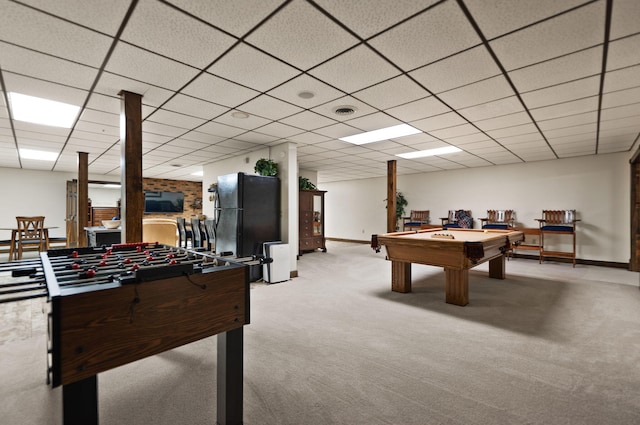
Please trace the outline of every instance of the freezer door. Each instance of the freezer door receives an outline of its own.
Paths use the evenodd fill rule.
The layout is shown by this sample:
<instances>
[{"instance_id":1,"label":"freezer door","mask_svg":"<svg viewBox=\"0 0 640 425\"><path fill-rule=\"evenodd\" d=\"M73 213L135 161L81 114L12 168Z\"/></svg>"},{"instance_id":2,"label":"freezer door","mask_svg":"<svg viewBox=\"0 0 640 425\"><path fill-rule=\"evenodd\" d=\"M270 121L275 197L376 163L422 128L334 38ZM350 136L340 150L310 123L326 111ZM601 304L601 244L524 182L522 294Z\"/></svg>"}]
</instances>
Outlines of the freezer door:
<instances>
[{"instance_id":1,"label":"freezer door","mask_svg":"<svg viewBox=\"0 0 640 425\"><path fill-rule=\"evenodd\" d=\"M237 209L220 209L217 211L218 215L218 219L216 227L216 236L215 249L216 253L220 254L224 252L230 252L234 255L241 256L239 252L241 250L237 243L241 240L242 224L242 219L241 210Z\"/></svg>"},{"instance_id":2,"label":"freezer door","mask_svg":"<svg viewBox=\"0 0 640 425\"><path fill-rule=\"evenodd\" d=\"M217 193L217 203L219 208L228 209L241 208L239 201L241 194L241 180L244 175L242 172L233 174L218 176Z\"/></svg>"}]
</instances>

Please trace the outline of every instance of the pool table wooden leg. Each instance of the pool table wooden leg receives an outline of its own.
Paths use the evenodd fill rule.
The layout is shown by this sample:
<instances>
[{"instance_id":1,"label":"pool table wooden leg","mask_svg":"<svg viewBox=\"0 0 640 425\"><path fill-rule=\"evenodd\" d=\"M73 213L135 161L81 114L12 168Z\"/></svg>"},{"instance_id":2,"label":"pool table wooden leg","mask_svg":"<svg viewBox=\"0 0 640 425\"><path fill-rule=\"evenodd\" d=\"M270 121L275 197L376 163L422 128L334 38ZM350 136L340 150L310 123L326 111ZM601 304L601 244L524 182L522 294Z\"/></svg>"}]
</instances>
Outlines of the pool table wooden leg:
<instances>
[{"instance_id":1,"label":"pool table wooden leg","mask_svg":"<svg viewBox=\"0 0 640 425\"><path fill-rule=\"evenodd\" d=\"M411 292L411 263L402 262L396 261L392 261L392 291L398 292L405 293Z\"/></svg>"},{"instance_id":2,"label":"pool table wooden leg","mask_svg":"<svg viewBox=\"0 0 640 425\"><path fill-rule=\"evenodd\" d=\"M469 300L468 291L469 273L468 269L461 270L455 269L445 268L446 294L446 303L462 306L468 305Z\"/></svg>"},{"instance_id":3,"label":"pool table wooden leg","mask_svg":"<svg viewBox=\"0 0 640 425\"><path fill-rule=\"evenodd\" d=\"M489 277L499 279L505 279L505 254L495 258L489 261Z\"/></svg>"}]
</instances>

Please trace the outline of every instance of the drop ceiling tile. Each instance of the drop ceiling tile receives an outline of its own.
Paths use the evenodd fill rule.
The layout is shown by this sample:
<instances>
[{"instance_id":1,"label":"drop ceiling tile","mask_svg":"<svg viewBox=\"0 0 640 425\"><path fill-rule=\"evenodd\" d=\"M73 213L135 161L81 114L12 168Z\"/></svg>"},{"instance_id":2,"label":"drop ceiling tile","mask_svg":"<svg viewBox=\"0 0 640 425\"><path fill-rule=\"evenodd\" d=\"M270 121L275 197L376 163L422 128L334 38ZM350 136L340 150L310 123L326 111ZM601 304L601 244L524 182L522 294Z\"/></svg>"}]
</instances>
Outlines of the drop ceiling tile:
<instances>
[{"instance_id":1,"label":"drop ceiling tile","mask_svg":"<svg viewBox=\"0 0 640 425\"><path fill-rule=\"evenodd\" d=\"M155 122L180 128L185 130L195 128L207 122L204 119L178 113L162 109L158 109L153 115L145 118L145 121Z\"/></svg>"},{"instance_id":2,"label":"drop ceiling tile","mask_svg":"<svg viewBox=\"0 0 640 425\"><path fill-rule=\"evenodd\" d=\"M305 132L289 137L289 140L301 144L312 144L319 143L327 141L332 138L322 135L311 132Z\"/></svg>"},{"instance_id":3,"label":"drop ceiling tile","mask_svg":"<svg viewBox=\"0 0 640 425\"><path fill-rule=\"evenodd\" d=\"M338 140L327 140L329 141L319 142L316 145L325 149L331 150L335 150L342 149L350 145L349 143Z\"/></svg>"},{"instance_id":4,"label":"drop ceiling tile","mask_svg":"<svg viewBox=\"0 0 640 425\"><path fill-rule=\"evenodd\" d=\"M423 131L428 132L435 130L466 124L468 122L458 114L454 112L450 112L442 114L423 119L411 122L411 125Z\"/></svg>"},{"instance_id":5,"label":"drop ceiling tile","mask_svg":"<svg viewBox=\"0 0 640 425\"><path fill-rule=\"evenodd\" d=\"M548 160L553 160L557 158L549 148L547 151L541 152L528 152L520 154L519 155L524 161L528 162Z\"/></svg>"},{"instance_id":6,"label":"drop ceiling tile","mask_svg":"<svg viewBox=\"0 0 640 425\"><path fill-rule=\"evenodd\" d=\"M516 87L521 93L552 86L559 84L584 78L599 75L602 68L602 47L595 47L583 51L571 54L558 58L522 68L509 72L509 76Z\"/></svg>"},{"instance_id":7,"label":"drop ceiling tile","mask_svg":"<svg viewBox=\"0 0 640 425\"><path fill-rule=\"evenodd\" d=\"M49 141L64 142L65 138L69 135L70 129L56 127L46 126L14 120L14 126L15 132L18 137L24 137L41 140L44 142Z\"/></svg>"},{"instance_id":8,"label":"drop ceiling tile","mask_svg":"<svg viewBox=\"0 0 640 425\"><path fill-rule=\"evenodd\" d=\"M232 139L228 139L223 141L216 145L216 146L225 147L236 149L249 149L255 146L255 143L249 142L242 140Z\"/></svg>"},{"instance_id":9,"label":"drop ceiling tile","mask_svg":"<svg viewBox=\"0 0 640 425\"><path fill-rule=\"evenodd\" d=\"M604 89L603 88L604 93L640 86L640 65L633 66L615 71L606 72L605 76Z\"/></svg>"},{"instance_id":10,"label":"drop ceiling tile","mask_svg":"<svg viewBox=\"0 0 640 425\"><path fill-rule=\"evenodd\" d=\"M551 140L566 136L579 135L591 134L595 134L597 127L596 123L589 123L591 124L586 124L549 130L544 131L545 137L549 140Z\"/></svg>"},{"instance_id":11,"label":"drop ceiling tile","mask_svg":"<svg viewBox=\"0 0 640 425\"><path fill-rule=\"evenodd\" d=\"M105 69L110 72L123 76L146 82L169 90L177 90L182 87L198 73L196 69L119 41Z\"/></svg>"},{"instance_id":12,"label":"drop ceiling tile","mask_svg":"<svg viewBox=\"0 0 640 425\"><path fill-rule=\"evenodd\" d=\"M398 0L391 2L384 0L369 0L366 2L347 2L339 0L318 0L317 4L361 37L366 39L378 33L436 3L438 0Z\"/></svg>"},{"instance_id":13,"label":"drop ceiling tile","mask_svg":"<svg viewBox=\"0 0 640 425\"><path fill-rule=\"evenodd\" d=\"M203 149L204 151L221 154L233 154L235 151L235 149L230 147L223 146L218 144L210 146L209 146Z\"/></svg>"},{"instance_id":14,"label":"drop ceiling tile","mask_svg":"<svg viewBox=\"0 0 640 425\"><path fill-rule=\"evenodd\" d=\"M485 47L482 45L446 58L411 72L409 75L414 78L425 87L433 93L439 93L501 74L501 71ZM473 63L473 67L468 65Z\"/></svg>"},{"instance_id":15,"label":"drop ceiling tile","mask_svg":"<svg viewBox=\"0 0 640 425\"><path fill-rule=\"evenodd\" d=\"M346 121L345 123L364 131L371 131L379 129L397 125L402 124L402 122L381 112L377 112L364 116L359 116L353 119Z\"/></svg>"},{"instance_id":16,"label":"drop ceiling tile","mask_svg":"<svg viewBox=\"0 0 640 425\"><path fill-rule=\"evenodd\" d=\"M518 1L498 0L466 0L465 3L474 18L485 36L490 39L550 17L585 2L583 0L564 0L561 2L554 0L523 0Z\"/></svg>"},{"instance_id":17,"label":"drop ceiling tile","mask_svg":"<svg viewBox=\"0 0 640 425\"><path fill-rule=\"evenodd\" d=\"M210 134L204 133L197 131L191 131L180 137L181 138L178 140L195 141L193 142L207 146L217 143L225 139L226 137L215 136Z\"/></svg>"},{"instance_id":18,"label":"drop ceiling tile","mask_svg":"<svg viewBox=\"0 0 640 425\"><path fill-rule=\"evenodd\" d=\"M247 130L252 130L263 126L271 122L270 120L251 114L245 119L232 117L233 112L229 112L217 118L216 118L215 122L218 123ZM199 130L204 131L201 127ZM243 111L240 108L239 111Z\"/></svg>"},{"instance_id":19,"label":"drop ceiling tile","mask_svg":"<svg viewBox=\"0 0 640 425\"><path fill-rule=\"evenodd\" d=\"M238 106L259 95L259 92L222 79L212 75L205 73L200 75L185 88L182 92L188 95L221 105L233 108Z\"/></svg>"},{"instance_id":20,"label":"drop ceiling tile","mask_svg":"<svg viewBox=\"0 0 640 425\"><path fill-rule=\"evenodd\" d=\"M477 133L477 128L469 124L465 124L457 126L438 130L431 131L430 134L438 138L447 140L445 139L461 136L475 134Z\"/></svg>"},{"instance_id":21,"label":"drop ceiling tile","mask_svg":"<svg viewBox=\"0 0 640 425\"><path fill-rule=\"evenodd\" d=\"M282 0L262 0L259 2L252 0L238 0L231 2L224 0L210 0L203 2L188 0L171 0L170 3L211 24L238 37L245 35L251 29L275 10L282 4Z\"/></svg>"},{"instance_id":22,"label":"drop ceiling tile","mask_svg":"<svg viewBox=\"0 0 640 425\"><path fill-rule=\"evenodd\" d=\"M413 143L420 143L424 141L416 141L416 138L408 139L409 136L401 138L398 138L394 140L386 140L375 142L374 148L378 151L388 151L392 149L396 149L398 148L407 150L407 147L412 145Z\"/></svg>"},{"instance_id":23,"label":"drop ceiling tile","mask_svg":"<svg viewBox=\"0 0 640 425\"><path fill-rule=\"evenodd\" d=\"M262 95L249 101L241 106L242 110L254 115L273 120L277 120L294 115L302 111L300 107L287 103L267 95Z\"/></svg>"},{"instance_id":24,"label":"drop ceiling tile","mask_svg":"<svg viewBox=\"0 0 640 425\"><path fill-rule=\"evenodd\" d=\"M529 116L526 112L521 112L513 114L498 117L475 121L474 124L483 131L487 131L497 129L530 123L532 122Z\"/></svg>"},{"instance_id":25,"label":"drop ceiling tile","mask_svg":"<svg viewBox=\"0 0 640 425\"><path fill-rule=\"evenodd\" d=\"M38 53L31 50L17 47L6 43L0 42L0 55L3 59L2 68L2 72L9 72L52 82L59 84L89 90L97 74L97 69L62 59Z\"/></svg>"},{"instance_id":26,"label":"drop ceiling tile","mask_svg":"<svg viewBox=\"0 0 640 425\"><path fill-rule=\"evenodd\" d=\"M609 108L628 105L640 103L640 86L631 89L610 93L603 94L602 99L602 108Z\"/></svg>"},{"instance_id":27,"label":"drop ceiling tile","mask_svg":"<svg viewBox=\"0 0 640 425\"><path fill-rule=\"evenodd\" d=\"M463 108L490 102L496 100L513 96L514 93L511 87L503 76L498 76L443 93L439 94L440 99L455 109Z\"/></svg>"},{"instance_id":28,"label":"drop ceiling tile","mask_svg":"<svg viewBox=\"0 0 640 425\"><path fill-rule=\"evenodd\" d=\"M564 128L579 125L585 124L596 123L598 118L597 111L593 111L580 114L573 115L565 117L553 118L545 120L541 120L537 121L538 124L542 131Z\"/></svg>"},{"instance_id":29,"label":"drop ceiling tile","mask_svg":"<svg viewBox=\"0 0 640 425\"><path fill-rule=\"evenodd\" d=\"M409 71L479 44L480 40L461 10L455 2L444 2L374 38L369 41L372 46L404 70Z\"/></svg>"},{"instance_id":30,"label":"drop ceiling tile","mask_svg":"<svg viewBox=\"0 0 640 425\"><path fill-rule=\"evenodd\" d=\"M456 146L460 146L474 143L487 141L492 139L486 134L481 132L475 131L477 132L466 135L455 137L451 137L447 138L447 142Z\"/></svg>"},{"instance_id":31,"label":"drop ceiling tile","mask_svg":"<svg viewBox=\"0 0 640 425\"><path fill-rule=\"evenodd\" d=\"M236 39L204 23L190 18L185 14L160 2L141 1L137 4L131 17L121 36L121 40L189 65L202 69L209 65L231 46Z\"/></svg>"},{"instance_id":32,"label":"drop ceiling tile","mask_svg":"<svg viewBox=\"0 0 640 425\"><path fill-rule=\"evenodd\" d=\"M27 77L15 74L3 72L5 86L8 92L14 92L44 98L50 100L66 103L78 106L82 106L88 95L87 91L82 90L60 85L53 83Z\"/></svg>"},{"instance_id":33,"label":"drop ceiling tile","mask_svg":"<svg viewBox=\"0 0 640 425\"><path fill-rule=\"evenodd\" d=\"M385 109L404 104L426 97L430 94L410 79L405 76L399 76L388 80L353 94L353 96L361 100L378 109Z\"/></svg>"},{"instance_id":34,"label":"drop ceiling tile","mask_svg":"<svg viewBox=\"0 0 640 425\"><path fill-rule=\"evenodd\" d=\"M581 49L592 47L602 43L604 31L604 18L605 2L596 2L559 16L500 38L489 43L505 68L511 70L553 58L565 55Z\"/></svg>"},{"instance_id":35,"label":"drop ceiling tile","mask_svg":"<svg viewBox=\"0 0 640 425\"><path fill-rule=\"evenodd\" d=\"M532 124L526 124L505 128L487 131L487 134L492 137L498 139L504 137L508 137L534 133L539 134L538 129Z\"/></svg>"},{"instance_id":36,"label":"drop ceiling tile","mask_svg":"<svg viewBox=\"0 0 640 425\"><path fill-rule=\"evenodd\" d=\"M466 108L459 109L459 112L467 119L474 122L486 119L514 114L523 111L524 109L519 99L515 96L505 98Z\"/></svg>"},{"instance_id":37,"label":"drop ceiling tile","mask_svg":"<svg viewBox=\"0 0 640 425\"><path fill-rule=\"evenodd\" d=\"M621 68L640 64L640 51L637 47L640 43L640 34L637 35L618 40L610 43L609 46L607 61L607 71L615 70Z\"/></svg>"},{"instance_id":38,"label":"drop ceiling tile","mask_svg":"<svg viewBox=\"0 0 640 425\"><path fill-rule=\"evenodd\" d=\"M168 143L168 145L172 145L179 146L183 148L188 148L189 153L208 147L210 143L206 143L186 138L187 137L180 137ZM191 134L193 133L188 133Z\"/></svg>"},{"instance_id":39,"label":"drop ceiling tile","mask_svg":"<svg viewBox=\"0 0 640 425\"><path fill-rule=\"evenodd\" d=\"M282 123L299 128L300 129L311 131L315 129L331 125L337 122L336 121L311 111L304 111L280 120Z\"/></svg>"},{"instance_id":40,"label":"drop ceiling tile","mask_svg":"<svg viewBox=\"0 0 640 425\"><path fill-rule=\"evenodd\" d=\"M610 39L614 40L621 37L640 32L640 26L638 18L640 15L640 3L635 0L616 0L613 4L611 23Z\"/></svg>"},{"instance_id":41,"label":"drop ceiling tile","mask_svg":"<svg viewBox=\"0 0 640 425\"><path fill-rule=\"evenodd\" d=\"M640 130L640 115L630 117L613 120L602 121L600 127L601 135L606 132L608 133L625 134L635 133L637 134Z\"/></svg>"},{"instance_id":42,"label":"drop ceiling tile","mask_svg":"<svg viewBox=\"0 0 640 425\"><path fill-rule=\"evenodd\" d=\"M598 96L594 96L588 98L575 101L567 102L550 106L532 109L530 111L535 120L540 120L551 119L553 118L566 116L580 114L597 110L598 106Z\"/></svg>"},{"instance_id":43,"label":"drop ceiling tile","mask_svg":"<svg viewBox=\"0 0 640 425\"><path fill-rule=\"evenodd\" d=\"M300 133L300 129L278 122L273 122L257 129L258 132L271 136L279 138L287 138L295 135Z\"/></svg>"},{"instance_id":44,"label":"drop ceiling tile","mask_svg":"<svg viewBox=\"0 0 640 425\"><path fill-rule=\"evenodd\" d=\"M142 123L143 131L144 132L153 134L172 138L177 137L185 133L186 129L178 127L167 125L160 123L147 120Z\"/></svg>"},{"instance_id":45,"label":"drop ceiling tile","mask_svg":"<svg viewBox=\"0 0 640 425\"><path fill-rule=\"evenodd\" d=\"M158 107L164 103L174 93L169 90L140 81L107 72L103 72L94 92L113 98L114 97L120 98L119 93L123 91L139 94L143 96L142 101L143 105Z\"/></svg>"},{"instance_id":46,"label":"drop ceiling tile","mask_svg":"<svg viewBox=\"0 0 640 425\"><path fill-rule=\"evenodd\" d=\"M267 93L272 96L304 108L311 108L344 96L344 93L306 74L303 74L275 88ZM303 92L309 92L314 96L306 99L299 96Z\"/></svg>"},{"instance_id":47,"label":"drop ceiling tile","mask_svg":"<svg viewBox=\"0 0 640 425\"><path fill-rule=\"evenodd\" d=\"M217 62L207 69L207 72L252 89L262 92L267 91L299 74L299 71L284 63L248 45L241 43L234 48Z\"/></svg>"},{"instance_id":48,"label":"drop ceiling tile","mask_svg":"<svg viewBox=\"0 0 640 425\"><path fill-rule=\"evenodd\" d=\"M89 144L94 143L98 143L103 146L107 146L109 147L113 145L119 141L119 137L110 134L90 132L79 130L77 126L76 129L72 134L70 139L82 140Z\"/></svg>"},{"instance_id":49,"label":"drop ceiling tile","mask_svg":"<svg viewBox=\"0 0 640 425\"><path fill-rule=\"evenodd\" d=\"M120 123L120 118L119 114L113 114L95 110L85 109L81 116L81 120L87 122L106 126L119 129Z\"/></svg>"},{"instance_id":50,"label":"drop ceiling tile","mask_svg":"<svg viewBox=\"0 0 640 425\"><path fill-rule=\"evenodd\" d=\"M228 108L190 96L178 93L166 103L163 105L163 109L175 112L178 112L207 120L212 119L228 112Z\"/></svg>"},{"instance_id":51,"label":"drop ceiling tile","mask_svg":"<svg viewBox=\"0 0 640 425\"><path fill-rule=\"evenodd\" d=\"M527 107L531 109L565 102L598 95L600 86L600 76L594 76L571 82L529 92L521 95Z\"/></svg>"},{"instance_id":52,"label":"drop ceiling tile","mask_svg":"<svg viewBox=\"0 0 640 425\"><path fill-rule=\"evenodd\" d=\"M634 104L612 108L606 108L601 111L601 120L607 120L623 118L631 116L635 116L640 115L640 103Z\"/></svg>"},{"instance_id":53,"label":"drop ceiling tile","mask_svg":"<svg viewBox=\"0 0 640 425\"><path fill-rule=\"evenodd\" d=\"M358 39L343 29L328 17L308 3L300 1L295 1L288 4L276 15L259 27L247 37L245 41L277 57L298 69L306 70L340 53L358 43Z\"/></svg>"},{"instance_id":54,"label":"drop ceiling tile","mask_svg":"<svg viewBox=\"0 0 640 425\"><path fill-rule=\"evenodd\" d=\"M49 54L94 67L99 67L108 51L112 39L109 37L29 8L12 2L4 1L2 7L2 12L0 16L0 39L18 46L32 49L38 52Z\"/></svg>"},{"instance_id":55,"label":"drop ceiling tile","mask_svg":"<svg viewBox=\"0 0 640 425\"><path fill-rule=\"evenodd\" d=\"M332 59L309 71L309 73L320 80L345 92L350 93L359 90L395 76L400 72L366 45L360 45Z\"/></svg>"},{"instance_id":56,"label":"drop ceiling tile","mask_svg":"<svg viewBox=\"0 0 640 425\"><path fill-rule=\"evenodd\" d=\"M213 121L209 122L198 128L198 132L212 135L217 136L223 138L227 138L234 137L247 131L242 128L235 126L228 125L218 122ZM267 123L264 121L263 125Z\"/></svg>"},{"instance_id":57,"label":"drop ceiling tile","mask_svg":"<svg viewBox=\"0 0 640 425\"><path fill-rule=\"evenodd\" d=\"M435 97L432 96L389 109L386 112L395 117L406 122L410 122L451 111L451 109Z\"/></svg>"}]
</instances>

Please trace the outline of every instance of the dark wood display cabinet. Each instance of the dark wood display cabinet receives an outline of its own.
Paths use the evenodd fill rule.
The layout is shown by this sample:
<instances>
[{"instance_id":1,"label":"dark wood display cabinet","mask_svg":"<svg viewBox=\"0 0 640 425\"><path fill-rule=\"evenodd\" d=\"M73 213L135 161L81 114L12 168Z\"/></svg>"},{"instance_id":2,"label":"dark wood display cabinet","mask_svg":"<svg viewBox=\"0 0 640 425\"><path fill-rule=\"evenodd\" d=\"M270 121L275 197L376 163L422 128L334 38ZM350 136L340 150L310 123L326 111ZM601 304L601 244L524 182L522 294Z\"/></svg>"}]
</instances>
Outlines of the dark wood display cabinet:
<instances>
[{"instance_id":1,"label":"dark wood display cabinet","mask_svg":"<svg viewBox=\"0 0 640 425\"><path fill-rule=\"evenodd\" d=\"M319 249L326 253L324 222L325 217L324 202L324 196L327 191L315 190L299 190L299 256L306 252L315 251Z\"/></svg>"}]
</instances>

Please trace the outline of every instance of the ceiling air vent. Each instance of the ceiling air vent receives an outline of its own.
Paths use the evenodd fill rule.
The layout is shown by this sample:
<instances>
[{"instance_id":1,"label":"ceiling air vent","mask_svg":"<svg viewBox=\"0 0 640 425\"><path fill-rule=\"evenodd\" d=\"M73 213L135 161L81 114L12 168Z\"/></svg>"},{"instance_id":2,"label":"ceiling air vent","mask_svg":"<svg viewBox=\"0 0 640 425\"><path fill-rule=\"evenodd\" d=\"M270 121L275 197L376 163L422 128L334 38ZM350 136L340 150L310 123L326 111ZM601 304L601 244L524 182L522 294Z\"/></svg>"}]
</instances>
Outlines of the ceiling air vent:
<instances>
[{"instance_id":1,"label":"ceiling air vent","mask_svg":"<svg viewBox=\"0 0 640 425\"><path fill-rule=\"evenodd\" d=\"M337 115L342 116L346 116L354 114L356 112L356 108L353 106L339 106L334 109L334 113Z\"/></svg>"}]
</instances>

